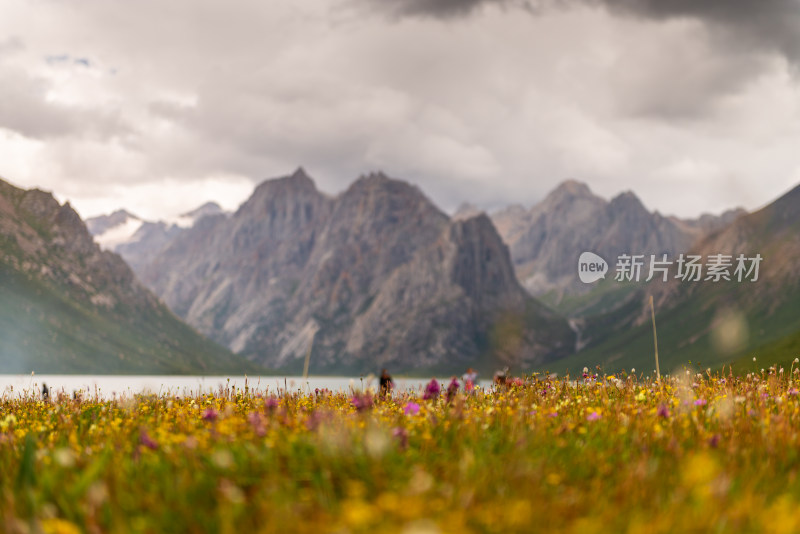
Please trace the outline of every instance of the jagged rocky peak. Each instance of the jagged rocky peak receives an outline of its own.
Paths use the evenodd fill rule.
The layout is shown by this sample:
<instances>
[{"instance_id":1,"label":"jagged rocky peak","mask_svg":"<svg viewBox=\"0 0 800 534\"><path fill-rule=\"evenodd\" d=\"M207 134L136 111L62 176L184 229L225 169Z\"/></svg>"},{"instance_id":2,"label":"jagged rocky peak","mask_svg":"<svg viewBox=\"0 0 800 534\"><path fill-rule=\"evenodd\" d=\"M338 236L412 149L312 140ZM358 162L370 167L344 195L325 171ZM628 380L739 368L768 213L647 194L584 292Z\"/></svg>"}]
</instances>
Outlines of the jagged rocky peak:
<instances>
[{"instance_id":1,"label":"jagged rocky peak","mask_svg":"<svg viewBox=\"0 0 800 534\"><path fill-rule=\"evenodd\" d=\"M36 217L46 219L51 219L56 212L60 209L60 205L51 193L38 189L27 190L23 192L19 206L21 208Z\"/></svg>"},{"instance_id":2,"label":"jagged rocky peak","mask_svg":"<svg viewBox=\"0 0 800 534\"><path fill-rule=\"evenodd\" d=\"M398 179L391 177L379 170L362 175L351 184L347 191L356 190L354 191L365 190L387 190L395 192L407 192L416 196L425 197L421 190L416 186L404 180Z\"/></svg>"},{"instance_id":3,"label":"jagged rocky peak","mask_svg":"<svg viewBox=\"0 0 800 534\"><path fill-rule=\"evenodd\" d=\"M316 191L316 186L313 180L306 172L303 167L298 167L293 173L287 176L266 181L263 185L267 185L272 188L280 186L301 189L312 189Z\"/></svg>"},{"instance_id":4,"label":"jagged rocky peak","mask_svg":"<svg viewBox=\"0 0 800 534\"><path fill-rule=\"evenodd\" d=\"M246 246L260 235L276 239L296 239L295 231L311 226L319 217L324 217L327 212L330 199L316 188L314 181L308 176L302 168L298 169L290 175L262 182L247 201L241 205L233 217L234 226L233 230L238 236L236 240L237 246Z\"/></svg>"},{"instance_id":5,"label":"jagged rocky peak","mask_svg":"<svg viewBox=\"0 0 800 534\"><path fill-rule=\"evenodd\" d=\"M610 207L613 209L634 209L638 211L647 211L640 199L631 191L624 191L613 198L610 202Z\"/></svg>"},{"instance_id":6,"label":"jagged rocky peak","mask_svg":"<svg viewBox=\"0 0 800 534\"><path fill-rule=\"evenodd\" d=\"M632 191L626 191L612 198L607 207L607 211L612 220L620 221L624 221L628 224L634 224L639 223L644 224L648 222L653 223L657 223L663 219L661 215L656 212L650 213L639 198ZM625 231L634 231L637 229L628 227Z\"/></svg>"},{"instance_id":7,"label":"jagged rocky peak","mask_svg":"<svg viewBox=\"0 0 800 534\"><path fill-rule=\"evenodd\" d=\"M546 203L552 203L579 198L593 198L595 196L587 184L571 179L569 179L562 182L552 191L548 194L544 201Z\"/></svg>"},{"instance_id":8,"label":"jagged rocky peak","mask_svg":"<svg viewBox=\"0 0 800 534\"><path fill-rule=\"evenodd\" d=\"M452 217L455 220L459 220L468 219L476 216L485 212L478 207L472 203L464 202L458 206Z\"/></svg>"},{"instance_id":9,"label":"jagged rocky peak","mask_svg":"<svg viewBox=\"0 0 800 534\"><path fill-rule=\"evenodd\" d=\"M379 234L401 228L410 230L415 227L424 228L427 233L431 228L443 226L449 218L428 199L419 188L407 182L389 177L380 171L360 176L343 194L336 198L332 220L331 229L338 234L353 234L353 230L362 231L366 229L373 233ZM420 236L410 235L409 239L418 239Z\"/></svg>"},{"instance_id":10,"label":"jagged rocky peak","mask_svg":"<svg viewBox=\"0 0 800 534\"><path fill-rule=\"evenodd\" d=\"M189 218L193 220L196 220L202 217L224 213L224 211L218 203L212 201L208 201L199 207L185 213L181 214L181 217Z\"/></svg>"},{"instance_id":11,"label":"jagged rocky peak","mask_svg":"<svg viewBox=\"0 0 800 534\"><path fill-rule=\"evenodd\" d=\"M249 199L237 211L236 216L257 212L265 213L283 204L304 198L310 198L320 199L325 196L318 191L314 182L306 173L303 168L300 167L290 175L266 180L258 185Z\"/></svg>"},{"instance_id":12,"label":"jagged rocky peak","mask_svg":"<svg viewBox=\"0 0 800 534\"><path fill-rule=\"evenodd\" d=\"M350 185L346 192L357 191L366 191L385 190L397 192L404 191L412 192L421 196L421 192L414 186L405 181L394 179L388 176L382 171L374 171L360 177Z\"/></svg>"}]
</instances>

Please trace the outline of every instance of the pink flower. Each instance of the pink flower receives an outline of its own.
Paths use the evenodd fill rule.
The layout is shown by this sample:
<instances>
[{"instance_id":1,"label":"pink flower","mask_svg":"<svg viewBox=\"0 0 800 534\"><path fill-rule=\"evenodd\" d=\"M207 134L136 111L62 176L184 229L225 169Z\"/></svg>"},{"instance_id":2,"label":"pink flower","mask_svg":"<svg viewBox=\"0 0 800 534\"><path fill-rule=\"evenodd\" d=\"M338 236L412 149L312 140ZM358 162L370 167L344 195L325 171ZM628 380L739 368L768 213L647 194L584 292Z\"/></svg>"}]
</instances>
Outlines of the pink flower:
<instances>
[{"instance_id":1,"label":"pink flower","mask_svg":"<svg viewBox=\"0 0 800 534\"><path fill-rule=\"evenodd\" d=\"M437 399L441 391L441 387L434 377L426 386L423 396L423 400L432 400Z\"/></svg>"},{"instance_id":2,"label":"pink flower","mask_svg":"<svg viewBox=\"0 0 800 534\"><path fill-rule=\"evenodd\" d=\"M663 417L666 418L670 416L670 413L666 405L662 404L661 404L658 409L657 414L659 417Z\"/></svg>"},{"instance_id":3,"label":"pink flower","mask_svg":"<svg viewBox=\"0 0 800 534\"><path fill-rule=\"evenodd\" d=\"M357 411L363 411L371 408L373 404L373 400L371 395L367 393L363 394L355 394L351 399L351 404L355 407Z\"/></svg>"},{"instance_id":4,"label":"pink flower","mask_svg":"<svg viewBox=\"0 0 800 534\"><path fill-rule=\"evenodd\" d=\"M703 406L707 405L707 401L706 400L701 398L694 401L694 405L697 406Z\"/></svg>"},{"instance_id":5,"label":"pink flower","mask_svg":"<svg viewBox=\"0 0 800 534\"><path fill-rule=\"evenodd\" d=\"M447 388L446 393L446 398L449 403L458 391L460 385L457 379L453 378Z\"/></svg>"},{"instance_id":6,"label":"pink flower","mask_svg":"<svg viewBox=\"0 0 800 534\"><path fill-rule=\"evenodd\" d=\"M218 417L218 412L212 408L208 408L203 414L202 419L206 421L211 421L211 422L215 421Z\"/></svg>"},{"instance_id":7,"label":"pink flower","mask_svg":"<svg viewBox=\"0 0 800 534\"><path fill-rule=\"evenodd\" d=\"M590 421L595 421L601 418L600 414L599 414L595 411L592 412L592 413L587 416L587 420Z\"/></svg>"},{"instance_id":8,"label":"pink flower","mask_svg":"<svg viewBox=\"0 0 800 534\"><path fill-rule=\"evenodd\" d=\"M416 415L419 413L420 409L420 405L414 402L408 402L404 408L404 413L407 415Z\"/></svg>"}]
</instances>

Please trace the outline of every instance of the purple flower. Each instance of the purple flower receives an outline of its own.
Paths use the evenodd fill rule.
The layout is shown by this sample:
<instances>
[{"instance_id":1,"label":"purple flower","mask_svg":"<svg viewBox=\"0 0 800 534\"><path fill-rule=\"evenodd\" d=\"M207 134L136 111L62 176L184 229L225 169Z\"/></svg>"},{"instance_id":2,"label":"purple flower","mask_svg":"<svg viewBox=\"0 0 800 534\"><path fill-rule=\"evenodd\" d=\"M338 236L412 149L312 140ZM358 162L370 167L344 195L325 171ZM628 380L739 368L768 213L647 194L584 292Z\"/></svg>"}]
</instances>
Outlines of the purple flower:
<instances>
[{"instance_id":1,"label":"purple flower","mask_svg":"<svg viewBox=\"0 0 800 534\"><path fill-rule=\"evenodd\" d=\"M423 396L423 400L430 400L438 398L441 391L440 385L434 377L426 386Z\"/></svg>"},{"instance_id":2,"label":"purple flower","mask_svg":"<svg viewBox=\"0 0 800 534\"><path fill-rule=\"evenodd\" d=\"M601 418L600 414L599 414L595 411L592 412L592 413L587 416L587 420L590 421L595 421Z\"/></svg>"},{"instance_id":3,"label":"purple flower","mask_svg":"<svg viewBox=\"0 0 800 534\"><path fill-rule=\"evenodd\" d=\"M257 412L253 412L248 415L248 421L253 429L257 436L262 437L266 434L266 430L264 424L262 416Z\"/></svg>"},{"instance_id":4,"label":"purple flower","mask_svg":"<svg viewBox=\"0 0 800 534\"><path fill-rule=\"evenodd\" d=\"M419 413L420 409L420 405L414 402L408 402L404 408L404 413L407 415L416 415Z\"/></svg>"},{"instance_id":5,"label":"purple flower","mask_svg":"<svg viewBox=\"0 0 800 534\"><path fill-rule=\"evenodd\" d=\"M703 406L707 405L707 401L706 400L701 398L694 401L694 405L697 406Z\"/></svg>"},{"instance_id":6,"label":"purple flower","mask_svg":"<svg viewBox=\"0 0 800 534\"><path fill-rule=\"evenodd\" d=\"M279 400L274 397L270 397L265 400L264 404L266 409L271 412L279 406Z\"/></svg>"},{"instance_id":7,"label":"purple flower","mask_svg":"<svg viewBox=\"0 0 800 534\"><path fill-rule=\"evenodd\" d=\"M665 404L661 404L658 409L656 414L660 417L666 418L670 416L670 412Z\"/></svg>"},{"instance_id":8,"label":"purple flower","mask_svg":"<svg viewBox=\"0 0 800 534\"><path fill-rule=\"evenodd\" d=\"M447 388L446 393L446 398L449 403L455 395L459 389L460 385L457 379L453 378Z\"/></svg>"},{"instance_id":9,"label":"purple flower","mask_svg":"<svg viewBox=\"0 0 800 534\"><path fill-rule=\"evenodd\" d=\"M351 399L351 404L355 407L357 411L363 411L371 408L373 404L373 400L371 395L367 394L355 394Z\"/></svg>"},{"instance_id":10,"label":"purple flower","mask_svg":"<svg viewBox=\"0 0 800 534\"><path fill-rule=\"evenodd\" d=\"M207 408L204 412L202 416L202 419L206 421L211 421L211 422L215 421L218 417L218 412L212 408Z\"/></svg>"},{"instance_id":11,"label":"purple flower","mask_svg":"<svg viewBox=\"0 0 800 534\"><path fill-rule=\"evenodd\" d=\"M710 447L715 448L717 448L720 440L720 434L716 434L709 439L709 443Z\"/></svg>"},{"instance_id":12,"label":"purple flower","mask_svg":"<svg viewBox=\"0 0 800 534\"><path fill-rule=\"evenodd\" d=\"M145 429L140 430L140 444L152 450L156 450L158 448L158 444L151 438Z\"/></svg>"}]
</instances>

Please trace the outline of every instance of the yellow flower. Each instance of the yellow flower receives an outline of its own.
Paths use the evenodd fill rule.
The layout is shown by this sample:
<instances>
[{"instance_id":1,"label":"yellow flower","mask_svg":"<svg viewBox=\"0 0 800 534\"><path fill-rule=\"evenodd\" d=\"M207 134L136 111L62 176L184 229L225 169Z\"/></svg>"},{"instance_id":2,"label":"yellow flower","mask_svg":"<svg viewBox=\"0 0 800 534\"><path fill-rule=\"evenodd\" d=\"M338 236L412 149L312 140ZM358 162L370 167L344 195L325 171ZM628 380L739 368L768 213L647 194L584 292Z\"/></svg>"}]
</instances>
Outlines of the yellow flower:
<instances>
[{"instance_id":1,"label":"yellow flower","mask_svg":"<svg viewBox=\"0 0 800 534\"><path fill-rule=\"evenodd\" d=\"M57 518L47 519L41 521L41 528L44 533L49 534L81 534L81 531L75 524L63 519Z\"/></svg>"}]
</instances>

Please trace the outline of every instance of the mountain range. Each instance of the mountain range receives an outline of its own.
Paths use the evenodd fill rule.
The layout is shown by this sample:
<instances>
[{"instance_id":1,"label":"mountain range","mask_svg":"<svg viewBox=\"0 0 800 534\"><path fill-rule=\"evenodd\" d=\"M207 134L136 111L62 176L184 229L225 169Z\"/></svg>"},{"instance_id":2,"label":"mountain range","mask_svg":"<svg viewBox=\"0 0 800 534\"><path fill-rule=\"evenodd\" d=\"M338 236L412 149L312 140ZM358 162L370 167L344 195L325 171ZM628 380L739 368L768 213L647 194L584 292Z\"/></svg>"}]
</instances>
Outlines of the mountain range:
<instances>
[{"instance_id":1,"label":"mountain range","mask_svg":"<svg viewBox=\"0 0 800 534\"><path fill-rule=\"evenodd\" d=\"M451 217L440 210L416 187L378 172L363 176L335 197L321 192L301 167L293 174L263 182L234 214L210 203L173 221L145 221L124 211L86 221L97 242L123 256L141 280L172 312L203 334L255 364L298 373L309 355L312 373L363 373L387 366L396 372L457 372L470 365L487 373L499 367L552 369L561 373L599 364L610 371L634 367L645 369L652 358L652 331L647 304L652 294L656 306L661 356L665 369L698 360L714 366L739 360L747 352L763 347L767 351L800 344L795 266L800 257L796 208L800 203L797 189L750 215L739 209L687 220L648 211L631 191L605 201L580 182L566 181L532 207L512 206L488 215L467 205ZM612 277L587 285L577 279L578 255L589 250L612 262L622 254L668 255L759 254L765 257L761 280L748 284L733 282L617 282Z\"/></svg>"},{"instance_id":2,"label":"mountain range","mask_svg":"<svg viewBox=\"0 0 800 534\"><path fill-rule=\"evenodd\" d=\"M116 254L102 250L93 240L82 220L69 204L60 205L50 193L38 190L24 190L0 180L0 366L5 373L181 373L234 373L255 372L262 369L202 337L176 317L148 290L138 282L128 265Z\"/></svg>"},{"instance_id":3,"label":"mountain range","mask_svg":"<svg viewBox=\"0 0 800 534\"><path fill-rule=\"evenodd\" d=\"M177 234L148 264L137 268L137 274L173 311L204 334L253 361L291 373L301 369L308 350L313 372L361 372L387 366L399 371L443 370L460 371L468 365L488 371L504 364L524 368L563 357L574 349L574 334L564 319L529 296L516 280L508 251L487 215L453 221L412 185L377 173L363 176L335 198L321 193L302 168L291 175L263 182L234 214L202 217L194 226Z\"/></svg>"},{"instance_id":4,"label":"mountain range","mask_svg":"<svg viewBox=\"0 0 800 534\"><path fill-rule=\"evenodd\" d=\"M648 211L636 195L629 191L620 194L608 201L594 194L587 185L573 180L562 183L541 201L527 209L517 204L491 214L491 218L503 239L509 246L518 278L530 293L558 305L567 296L589 292L592 287L580 282L575 273L579 255L585 251L591 251L605 258L616 258L621 255L645 251L650 254L674 256L689 249L701 237L727 225L745 212L741 209L730 210L719 216L706 214L697 219L684 220Z\"/></svg>"},{"instance_id":5,"label":"mountain range","mask_svg":"<svg viewBox=\"0 0 800 534\"><path fill-rule=\"evenodd\" d=\"M583 316L583 331L597 340L585 349L561 361L552 370L575 373L586 364L601 365L607 370L636 369L653 370L653 335L648 302L651 295L655 303L661 370L669 372L680 366L699 365L701 369L735 363L739 371L753 371L778 363L789 364L800 352L800 279L797 268L800 263L800 185L753 214L741 215L728 225L707 234L693 245L687 255L699 256L707 263L710 258L722 254L730 257L729 280L708 278L709 272L705 271L698 281L683 281L672 277L665 283L657 279L647 284L638 284L624 306L618 306L614 311ZM760 256L759 268L741 281L734 274L739 254L746 260ZM749 272L753 262L748 260L745 264ZM614 285L615 281L607 281L604 285Z\"/></svg>"},{"instance_id":6,"label":"mountain range","mask_svg":"<svg viewBox=\"0 0 800 534\"><path fill-rule=\"evenodd\" d=\"M226 214L216 202L208 202L199 207L168 221L147 221L125 210L118 210L110 214L86 219L87 228L101 248L118 253L135 270L145 265L181 231L192 226L201 218L206 216Z\"/></svg>"}]
</instances>

